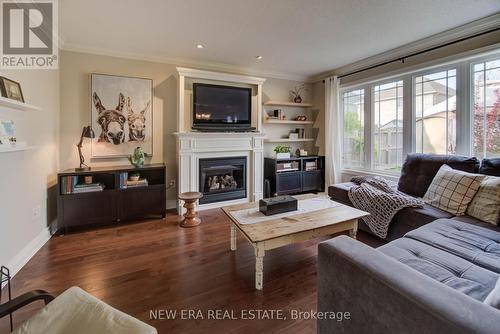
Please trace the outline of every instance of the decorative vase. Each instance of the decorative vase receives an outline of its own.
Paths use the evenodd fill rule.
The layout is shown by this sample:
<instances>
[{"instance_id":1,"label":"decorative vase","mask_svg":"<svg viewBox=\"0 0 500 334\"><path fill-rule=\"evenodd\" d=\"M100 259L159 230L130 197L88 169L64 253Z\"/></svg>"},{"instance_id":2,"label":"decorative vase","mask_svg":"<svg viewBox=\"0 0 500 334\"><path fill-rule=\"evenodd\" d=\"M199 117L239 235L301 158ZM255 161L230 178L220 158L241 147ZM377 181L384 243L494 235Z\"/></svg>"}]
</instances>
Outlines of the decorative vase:
<instances>
[{"instance_id":1,"label":"decorative vase","mask_svg":"<svg viewBox=\"0 0 500 334\"><path fill-rule=\"evenodd\" d=\"M298 95L294 98L294 102L297 103L301 103L302 101L302 99L300 95Z\"/></svg>"},{"instance_id":2,"label":"decorative vase","mask_svg":"<svg viewBox=\"0 0 500 334\"><path fill-rule=\"evenodd\" d=\"M134 167L137 168L143 167L145 162L145 157L144 150L140 147L136 147L132 156L129 157L129 160Z\"/></svg>"}]
</instances>

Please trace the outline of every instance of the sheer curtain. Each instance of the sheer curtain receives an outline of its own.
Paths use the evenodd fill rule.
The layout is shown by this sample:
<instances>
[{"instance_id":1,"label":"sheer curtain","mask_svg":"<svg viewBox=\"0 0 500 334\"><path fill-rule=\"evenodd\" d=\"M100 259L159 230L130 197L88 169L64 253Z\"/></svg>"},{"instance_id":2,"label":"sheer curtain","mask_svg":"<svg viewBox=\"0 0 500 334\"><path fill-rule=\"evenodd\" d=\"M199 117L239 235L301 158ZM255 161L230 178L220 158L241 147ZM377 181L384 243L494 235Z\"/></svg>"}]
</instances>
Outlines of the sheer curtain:
<instances>
[{"instance_id":1,"label":"sheer curtain","mask_svg":"<svg viewBox=\"0 0 500 334\"><path fill-rule=\"evenodd\" d=\"M325 167L325 179L327 187L335 183L341 182L340 167L341 169L341 145L342 121L340 104L339 79L336 75L325 79L325 158L326 162Z\"/></svg>"}]
</instances>

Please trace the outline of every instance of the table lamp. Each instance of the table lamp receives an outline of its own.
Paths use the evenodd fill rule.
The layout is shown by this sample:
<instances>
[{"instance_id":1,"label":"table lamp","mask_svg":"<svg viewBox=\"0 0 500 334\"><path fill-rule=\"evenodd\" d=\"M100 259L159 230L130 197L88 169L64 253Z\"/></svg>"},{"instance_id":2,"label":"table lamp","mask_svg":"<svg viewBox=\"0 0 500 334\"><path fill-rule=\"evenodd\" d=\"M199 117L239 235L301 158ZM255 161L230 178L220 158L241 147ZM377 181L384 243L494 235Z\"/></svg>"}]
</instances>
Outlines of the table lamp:
<instances>
[{"instance_id":1,"label":"table lamp","mask_svg":"<svg viewBox=\"0 0 500 334\"><path fill-rule=\"evenodd\" d=\"M91 126L84 126L82 132L81 137L79 142L77 145L80 161L80 166L79 168L75 168L75 171L86 171L90 170L90 167L84 163L84 159L81 148L82 148L83 139L86 138L95 138L95 135L93 130Z\"/></svg>"}]
</instances>

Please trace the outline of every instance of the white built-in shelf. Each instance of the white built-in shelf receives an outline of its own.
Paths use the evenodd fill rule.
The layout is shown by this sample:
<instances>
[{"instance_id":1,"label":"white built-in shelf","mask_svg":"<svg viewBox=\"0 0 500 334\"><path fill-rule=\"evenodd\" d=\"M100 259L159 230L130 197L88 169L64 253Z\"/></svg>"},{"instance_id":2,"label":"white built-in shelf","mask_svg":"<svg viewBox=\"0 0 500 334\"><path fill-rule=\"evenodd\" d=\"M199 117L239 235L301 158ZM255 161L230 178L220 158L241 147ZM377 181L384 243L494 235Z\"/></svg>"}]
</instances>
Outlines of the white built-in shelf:
<instances>
[{"instance_id":1,"label":"white built-in shelf","mask_svg":"<svg viewBox=\"0 0 500 334\"><path fill-rule=\"evenodd\" d=\"M283 101L268 101L264 103L264 106L275 106L290 107L294 107L309 108L313 107L313 105L309 103L299 103Z\"/></svg>"},{"instance_id":2,"label":"white built-in shelf","mask_svg":"<svg viewBox=\"0 0 500 334\"><path fill-rule=\"evenodd\" d=\"M311 142L315 140L314 138L300 138L296 139L284 138L279 138L275 139L265 139L265 142L272 143L279 143L296 142Z\"/></svg>"},{"instance_id":3,"label":"white built-in shelf","mask_svg":"<svg viewBox=\"0 0 500 334\"><path fill-rule=\"evenodd\" d=\"M31 150L36 148L33 146L24 146L8 147L4 147L0 146L0 153L4 153L13 152ZM7 146L6 144L5 146Z\"/></svg>"},{"instance_id":4,"label":"white built-in shelf","mask_svg":"<svg viewBox=\"0 0 500 334\"><path fill-rule=\"evenodd\" d=\"M3 97L0 97L0 109L3 108L7 108L25 111L40 111L41 109L39 107L25 103L15 100Z\"/></svg>"},{"instance_id":5,"label":"white built-in shelf","mask_svg":"<svg viewBox=\"0 0 500 334\"><path fill-rule=\"evenodd\" d=\"M314 124L314 121L305 121L287 120L269 119L264 119L264 123L267 124L295 124L297 125Z\"/></svg>"}]
</instances>

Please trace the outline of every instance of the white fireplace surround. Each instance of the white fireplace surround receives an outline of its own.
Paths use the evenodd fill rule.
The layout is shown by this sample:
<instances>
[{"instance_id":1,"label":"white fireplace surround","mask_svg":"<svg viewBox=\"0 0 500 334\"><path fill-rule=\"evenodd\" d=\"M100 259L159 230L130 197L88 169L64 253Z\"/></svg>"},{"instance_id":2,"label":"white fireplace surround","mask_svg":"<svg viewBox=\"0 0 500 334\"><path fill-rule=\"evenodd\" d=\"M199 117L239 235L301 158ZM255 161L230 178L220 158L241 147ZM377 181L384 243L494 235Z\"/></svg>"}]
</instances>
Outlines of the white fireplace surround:
<instances>
[{"instance_id":1,"label":"white fireplace surround","mask_svg":"<svg viewBox=\"0 0 500 334\"><path fill-rule=\"evenodd\" d=\"M247 182L247 193L245 198L241 199L219 202L210 203L199 205L199 210L204 209L215 208L227 205L252 201L256 201L263 198L263 185L264 135L256 133L194 133L176 133L179 149L178 153L179 161L178 167L179 171L179 192L196 191L200 191L199 186L199 159L207 158L236 157L247 157L247 163L246 178Z\"/></svg>"},{"instance_id":2,"label":"white fireplace surround","mask_svg":"<svg viewBox=\"0 0 500 334\"><path fill-rule=\"evenodd\" d=\"M259 200L263 198L264 152L264 134L260 132L262 121L262 86L266 79L241 75L205 71L183 68L177 68L178 76L178 129L176 134L178 165L178 192L200 191L199 186L199 159L208 158L243 157L247 158L246 180L247 184L246 197L240 199L198 205L199 210L222 207L222 206ZM187 78L192 81L197 79L221 82L225 84L242 84L253 86L256 93L252 100L255 104L252 109L252 123L257 128L257 132L220 132L216 133L192 132L189 115L191 111L189 89L186 85ZM178 200L177 211L182 212L181 202Z\"/></svg>"}]
</instances>

